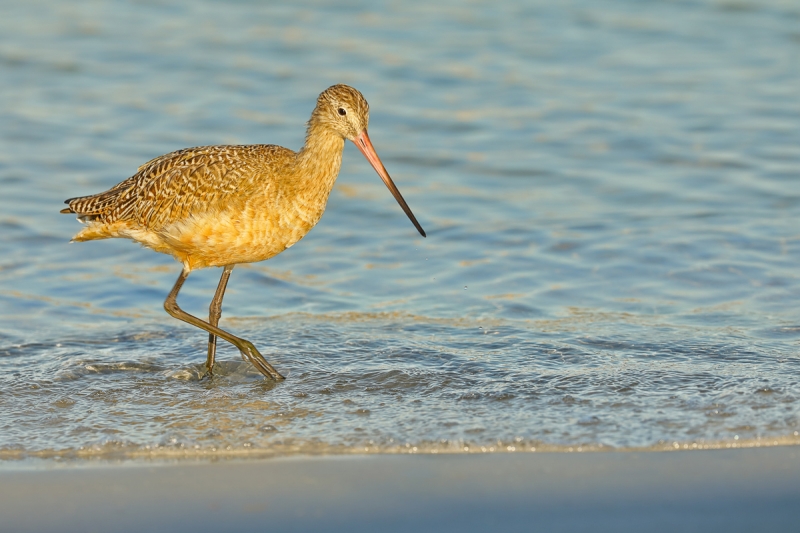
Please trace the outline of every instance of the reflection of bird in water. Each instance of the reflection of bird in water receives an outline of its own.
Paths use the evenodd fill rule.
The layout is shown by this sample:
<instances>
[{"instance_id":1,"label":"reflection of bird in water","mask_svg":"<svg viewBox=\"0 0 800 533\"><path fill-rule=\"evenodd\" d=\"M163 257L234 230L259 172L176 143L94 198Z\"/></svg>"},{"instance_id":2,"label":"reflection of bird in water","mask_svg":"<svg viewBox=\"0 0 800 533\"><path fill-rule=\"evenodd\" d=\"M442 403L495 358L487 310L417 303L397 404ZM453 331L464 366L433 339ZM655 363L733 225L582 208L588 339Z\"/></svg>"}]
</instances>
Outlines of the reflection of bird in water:
<instances>
[{"instance_id":1,"label":"reflection of bird in water","mask_svg":"<svg viewBox=\"0 0 800 533\"><path fill-rule=\"evenodd\" d=\"M392 181L374 149L367 133L369 113L368 104L359 91L345 85L335 85L321 93L308 124L305 146L297 153L276 145L214 146L183 149L158 157L140 167L136 174L103 193L66 200L68 207L61 213L75 213L86 226L72 240L79 241L120 237L129 238L157 251L171 255L183 264L183 269L163 306L170 315L209 332L207 371L212 373L216 349L216 336L229 341L263 374L276 380L284 378L264 359L252 343L219 328L222 300L231 271L236 264L261 261L275 256L299 241L320 219L339 171L345 138L351 140L370 162L421 235L425 233ZM184 282L192 270L206 267L223 267L223 273L210 307L208 323L185 312L177 305L176 298Z\"/></svg>"}]
</instances>

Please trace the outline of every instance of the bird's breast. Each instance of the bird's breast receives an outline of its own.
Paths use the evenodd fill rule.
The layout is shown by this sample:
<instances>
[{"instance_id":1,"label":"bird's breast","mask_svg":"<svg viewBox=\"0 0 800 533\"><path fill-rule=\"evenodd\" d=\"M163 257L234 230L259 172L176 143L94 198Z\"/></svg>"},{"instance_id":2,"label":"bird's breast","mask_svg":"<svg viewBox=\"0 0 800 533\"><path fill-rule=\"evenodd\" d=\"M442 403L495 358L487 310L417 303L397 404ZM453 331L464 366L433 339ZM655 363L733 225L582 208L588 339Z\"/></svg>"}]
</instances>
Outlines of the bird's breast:
<instances>
[{"instance_id":1,"label":"bird's breast","mask_svg":"<svg viewBox=\"0 0 800 533\"><path fill-rule=\"evenodd\" d=\"M165 227L159 234L172 255L192 269L262 261L275 256L293 245L305 236L319 220L324 210L324 205L310 205L297 197L265 205L261 202L252 202L242 205L238 208L193 215Z\"/></svg>"}]
</instances>

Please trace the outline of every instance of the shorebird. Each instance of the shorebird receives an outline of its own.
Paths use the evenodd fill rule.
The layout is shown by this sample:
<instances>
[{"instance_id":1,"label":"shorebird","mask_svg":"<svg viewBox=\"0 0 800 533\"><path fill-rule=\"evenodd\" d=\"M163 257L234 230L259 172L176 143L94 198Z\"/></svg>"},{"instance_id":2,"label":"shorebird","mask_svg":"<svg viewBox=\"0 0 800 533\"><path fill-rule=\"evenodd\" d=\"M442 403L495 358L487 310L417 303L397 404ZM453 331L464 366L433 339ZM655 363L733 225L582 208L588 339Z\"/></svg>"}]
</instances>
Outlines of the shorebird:
<instances>
[{"instance_id":1,"label":"shorebird","mask_svg":"<svg viewBox=\"0 0 800 533\"><path fill-rule=\"evenodd\" d=\"M299 152L275 145L224 145L189 148L162 155L140 166L134 175L102 193L68 199L62 213L74 213L85 226L70 242L112 238L128 238L156 251L171 255L184 267L163 305L171 316L209 332L206 372L213 375L217 336L231 343L266 377L276 380L285 379L259 352L253 344L218 327L224 293L234 265L266 260L282 252L304 237L320 220L339 172L345 140L351 140L371 164L421 235L426 235L381 162L367 134L370 106L359 91L346 85L335 85L322 92L307 124L305 143ZM205 321L182 310L176 300L183 283L194 269L222 266L223 271Z\"/></svg>"}]
</instances>

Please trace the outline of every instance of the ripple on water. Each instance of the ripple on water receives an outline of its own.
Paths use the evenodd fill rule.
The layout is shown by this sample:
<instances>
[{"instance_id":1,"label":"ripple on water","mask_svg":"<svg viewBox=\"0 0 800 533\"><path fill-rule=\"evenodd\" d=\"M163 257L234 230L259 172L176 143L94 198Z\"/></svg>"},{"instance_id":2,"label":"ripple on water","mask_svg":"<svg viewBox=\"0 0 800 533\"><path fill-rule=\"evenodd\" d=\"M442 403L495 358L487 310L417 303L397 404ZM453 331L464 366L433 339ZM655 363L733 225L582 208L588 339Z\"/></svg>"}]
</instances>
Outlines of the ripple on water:
<instances>
[{"instance_id":1,"label":"ripple on water","mask_svg":"<svg viewBox=\"0 0 800 533\"><path fill-rule=\"evenodd\" d=\"M800 70L796 68L798 8L783 0L763 0L757 9L738 10L719 2L537 1L489 3L372 3L356 0L348 10L311 0L290 8L255 2L191 2L178 9L162 3L58 4L43 0L5 3L0 24L0 304L0 455L83 456L218 454L575 450L632 447L682 449L795 442L800 426L798 337L800 169ZM262 347L266 357L290 379L268 383L229 346L222 345L215 380L202 379L206 335L164 316L162 303L180 269L171 259L119 240L68 245L79 224L57 213L65 198L102 191L130 175L146 160L178 148L208 144L275 142L296 149L303 143L303 125L319 92L335 81L357 85L370 101L372 140L430 238L418 238L387 190L352 146L345 148L341 175L322 221L300 244L263 264L237 266L226 294L224 324ZM204 317L220 273L195 271L180 294L182 307Z\"/></svg>"},{"instance_id":2,"label":"ripple on water","mask_svg":"<svg viewBox=\"0 0 800 533\"><path fill-rule=\"evenodd\" d=\"M236 319L234 328L264 348L264 355L288 376L286 382L270 383L226 346L222 348L214 379L204 379L202 335L183 327L167 335L153 326L153 333L95 339L81 350L76 341L25 346L23 354L48 353L48 364L14 365L16 371L4 374L1 400L7 409L1 444L6 454L102 454L122 456L181 450L202 453L224 450L240 453L343 452L364 449L396 451L407 444L420 450L477 449L520 438L527 448L583 446L640 447L670 441L727 442L735 437L752 440L769 431L791 434L792 421L785 418L785 406L795 403L797 357L773 362L787 378L765 380L754 368L764 369L764 353L755 352L748 341L712 343L697 329L663 325L655 330L631 327L630 338L607 339L575 335L572 326L552 332L548 341L531 341L541 324L534 321L449 321L410 316L351 314L325 317L303 315L267 320ZM1 359L7 371L19 356ZM638 341L647 330L649 342ZM574 319L586 323L585 314Z\"/></svg>"}]
</instances>

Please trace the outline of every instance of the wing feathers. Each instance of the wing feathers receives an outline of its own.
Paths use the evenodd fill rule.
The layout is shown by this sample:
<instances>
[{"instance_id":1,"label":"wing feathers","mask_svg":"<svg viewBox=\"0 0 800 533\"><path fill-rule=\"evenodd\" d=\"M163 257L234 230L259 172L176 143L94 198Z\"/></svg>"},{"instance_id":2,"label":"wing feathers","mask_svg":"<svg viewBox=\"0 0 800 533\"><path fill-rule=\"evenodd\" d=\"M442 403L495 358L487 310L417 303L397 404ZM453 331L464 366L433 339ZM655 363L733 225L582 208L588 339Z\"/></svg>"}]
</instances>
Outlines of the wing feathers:
<instances>
[{"instance_id":1,"label":"wing feathers","mask_svg":"<svg viewBox=\"0 0 800 533\"><path fill-rule=\"evenodd\" d=\"M143 227L155 229L193 214L224 207L225 201L235 194L242 196L246 190L266 186L265 181L285 166L293 163L295 156L293 151L274 145L250 145L246 146L215 146L191 148L178 151L155 158L139 167L137 173L105 192L89 196L73 198L66 201L69 207L60 212L78 214L80 218L111 224L118 221L131 222Z\"/></svg>"}]
</instances>

